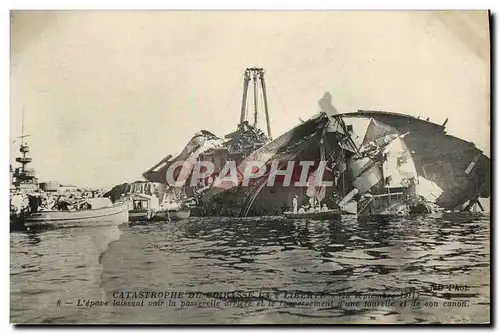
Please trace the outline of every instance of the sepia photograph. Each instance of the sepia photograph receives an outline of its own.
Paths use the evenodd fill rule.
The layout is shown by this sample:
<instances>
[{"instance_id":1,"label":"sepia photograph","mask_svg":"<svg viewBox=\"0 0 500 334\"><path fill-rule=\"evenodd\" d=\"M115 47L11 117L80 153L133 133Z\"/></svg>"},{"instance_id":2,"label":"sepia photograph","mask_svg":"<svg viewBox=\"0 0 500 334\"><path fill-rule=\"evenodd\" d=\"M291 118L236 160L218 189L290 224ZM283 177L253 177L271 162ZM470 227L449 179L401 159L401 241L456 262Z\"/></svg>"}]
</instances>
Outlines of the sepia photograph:
<instances>
[{"instance_id":1,"label":"sepia photograph","mask_svg":"<svg viewBox=\"0 0 500 334\"><path fill-rule=\"evenodd\" d=\"M14 325L201 324L215 325L294 324L352 325L491 324L491 119L491 12L487 10L292 10L10 10L10 120L10 323Z\"/></svg>"}]
</instances>

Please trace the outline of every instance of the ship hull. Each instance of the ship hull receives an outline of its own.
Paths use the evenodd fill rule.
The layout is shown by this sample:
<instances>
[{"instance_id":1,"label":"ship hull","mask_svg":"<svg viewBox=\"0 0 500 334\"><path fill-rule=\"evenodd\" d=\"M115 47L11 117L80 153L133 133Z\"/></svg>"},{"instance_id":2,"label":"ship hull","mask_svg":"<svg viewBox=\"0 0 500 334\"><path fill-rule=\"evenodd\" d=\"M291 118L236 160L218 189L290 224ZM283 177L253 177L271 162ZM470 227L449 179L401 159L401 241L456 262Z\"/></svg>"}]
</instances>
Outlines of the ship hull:
<instances>
[{"instance_id":1,"label":"ship hull","mask_svg":"<svg viewBox=\"0 0 500 334\"><path fill-rule=\"evenodd\" d=\"M190 217L190 210L169 211L163 210L158 211L154 213L151 217L148 217L148 210L129 210L129 221L162 221L175 220L179 220L186 219Z\"/></svg>"},{"instance_id":2,"label":"ship hull","mask_svg":"<svg viewBox=\"0 0 500 334\"><path fill-rule=\"evenodd\" d=\"M483 154L474 144L453 136L446 134L444 126L405 115L384 112L360 111L361 112L343 114L342 116L346 122L363 119L367 121L373 119L396 130L400 134L408 133L403 140L411 155L418 176L433 182L442 189L442 194L435 200L435 204L443 208L453 210L478 194L482 197L490 197L490 159Z\"/></svg>"},{"instance_id":3,"label":"ship hull","mask_svg":"<svg viewBox=\"0 0 500 334\"><path fill-rule=\"evenodd\" d=\"M337 220L341 218L341 214L340 210L328 210L330 211L320 212L306 212L302 213L284 212L284 216L288 219L301 219L324 220Z\"/></svg>"},{"instance_id":4,"label":"ship hull","mask_svg":"<svg viewBox=\"0 0 500 334\"><path fill-rule=\"evenodd\" d=\"M164 211L160 212L159 216L164 219L168 219L169 216L170 220L179 220L186 219L190 217L190 210L180 210L178 211L168 211L168 215L166 211Z\"/></svg>"},{"instance_id":5,"label":"ship hull","mask_svg":"<svg viewBox=\"0 0 500 334\"><path fill-rule=\"evenodd\" d=\"M29 214L20 218L25 228L52 227L62 228L66 227L87 226L112 225L119 225L128 221L129 219L127 202L123 202L110 207L94 209L74 211L48 211Z\"/></svg>"},{"instance_id":6,"label":"ship hull","mask_svg":"<svg viewBox=\"0 0 500 334\"><path fill-rule=\"evenodd\" d=\"M358 190L360 196L364 194L383 194L385 187L405 188L407 184L414 184L417 189L408 199L421 196L422 185L429 185L433 197L429 202L447 210L453 210L477 196L490 197L490 174L491 161L474 144L446 134L444 126L404 115L382 112L363 112L341 114L328 118L325 113L310 119L256 150L238 164L238 174L242 174L246 164L253 162L257 162L269 165L272 160L282 161L283 166L290 161L322 161L328 156L344 160L336 165L339 178L326 170L323 180L328 181L335 181L335 186L327 188L322 202L332 208L341 199L354 189ZM247 187L237 186L227 188L221 187L213 187L201 197L203 215L246 216L281 215L290 209L294 195L298 196L299 206L308 201L307 189L299 187L287 187L276 183L272 186L266 186L262 183L256 182ZM371 205L364 211L359 211L358 215L405 216L412 210L404 200L392 201ZM382 158L374 157L369 164L359 159L357 151L364 145L388 137L398 138L378 146ZM396 157L394 153L388 152L393 157L389 161L383 149L393 142L398 145L405 154ZM400 175L393 174L394 168L399 170L400 163L406 167ZM351 146L346 146L349 141L343 141L348 135L353 142ZM364 163L356 170L352 161ZM366 125L359 128L354 124L360 121ZM325 151L324 142L328 148L328 153L319 153ZM368 128L374 122L375 126ZM434 195L438 187L438 194Z\"/></svg>"}]
</instances>

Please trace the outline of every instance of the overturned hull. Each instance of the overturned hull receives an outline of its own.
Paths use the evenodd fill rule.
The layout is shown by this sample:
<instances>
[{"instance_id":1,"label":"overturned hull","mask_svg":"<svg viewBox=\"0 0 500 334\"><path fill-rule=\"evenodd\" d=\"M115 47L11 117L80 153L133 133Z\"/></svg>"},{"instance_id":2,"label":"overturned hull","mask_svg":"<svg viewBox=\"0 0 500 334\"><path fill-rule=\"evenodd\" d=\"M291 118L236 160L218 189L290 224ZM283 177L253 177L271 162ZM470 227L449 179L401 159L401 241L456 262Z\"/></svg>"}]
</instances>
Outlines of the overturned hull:
<instances>
[{"instance_id":1,"label":"overturned hull","mask_svg":"<svg viewBox=\"0 0 500 334\"><path fill-rule=\"evenodd\" d=\"M220 213L235 216L279 215L290 209L293 198L297 196L299 205L307 204L313 196L330 209L338 209L337 204L343 192L348 191L351 187L346 177L341 177L345 171L345 159L355 154L357 150L353 142L349 140L346 127L341 119L330 118L322 113L299 125L252 153L238 165L239 184L235 186L215 186L205 193L202 199L206 214ZM245 169L250 165L268 171L248 185L242 185L241 178ZM332 183L332 187L314 187L315 172L319 169L319 162L327 160L333 164L325 170L321 179ZM270 184L270 165L278 161L278 168L287 171L289 164L293 165L288 183L281 177L272 178L277 181ZM302 178L303 170L301 165L303 161L314 162L307 177L309 185L292 186Z\"/></svg>"},{"instance_id":2,"label":"overturned hull","mask_svg":"<svg viewBox=\"0 0 500 334\"><path fill-rule=\"evenodd\" d=\"M430 204L449 210L461 207L477 198L490 196L490 159L471 143L446 134L444 125L439 125L404 115L392 113L361 111L356 113L350 113L331 116L322 113L299 125L267 144L261 143L236 159L238 179L234 184L215 184L213 180L221 169L222 163L230 157L228 146L215 137L207 136L194 144L192 140L177 158L167 162L155 172L144 173L146 178L166 182L165 173L170 164L183 158L191 159L191 165L200 159L214 161L216 166L213 176L203 179L201 187L183 186L197 195L199 207L193 210L192 215L250 216L282 214L290 210L295 197L300 206L306 206L313 200L321 203L331 210L342 210L349 203L357 203L357 215L406 215L417 206ZM290 185L285 185L284 178L277 177L273 184L267 182L270 176L269 168L276 160L280 170L288 170L290 161L295 163L290 171ZM250 164L266 171L262 176L245 185L242 177ZM323 180L331 182L329 187L310 186L322 161L327 165L322 176ZM310 161L314 163L307 177L307 185L293 186L302 176L301 161ZM182 174L189 182L192 171L188 165L187 169L183 167L177 175Z\"/></svg>"},{"instance_id":3,"label":"overturned hull","mask_svg":"<svg viewBox=\"0 0 500 334\"><path fill-rule=\"evenodd\" d=\"M382 148L379 159L372 157L360 158L360 154L355 154L355 149L334 151L338 155L345 151L346 170L341 169L335 186L327 189L324 201L330 207L335 207L339 200L355 188L357 192L353 199L359 202L358 215L389 215L404 216L424 205L453 210L463 206L477 197L490 197L490 159L472 144L461 139L446 134L444 126L439 125L404 115L379 112L360 112L335 116L344 122L356 149L360 149L373 142L382 141ZM264 157L269 159L292 158L283 156L282 152L289 152L292 147L301 146L300 153L291 159L299 157L304 160L321 160L321 141L327 142L329 147L339 146L338 137L332 135L340 123L330 116L323 127L331 130L326 132L317 131L318 124L325 123L325 115L300 125L288 133L258 150L253 154L254 158L260 160ZM293 196L297 195L302 203L307 201L306 189L302 188L257 185L252 188L230 189L233 205L240 205L240 215L274 214L285 211L290 208ZM362 194L373 195L367 204ZM335 173L326 176L327 180L335 178Z\"/></svg>"},{"instance_id":4,"label":"overturned hull","mask_svg":"<svg viewBox=\"0 0 500 334\"><path fill-rule=\"evenodd\" d=\"M375 121L384 127L388 133L406 134L403 140L410 154L420 184L429 183L441 189L433 192L436 196L433 201L436 205L449 210L456 209L476 196L483 197L490 197L490 189L491 160L472 143L450 135L446 134L444 125L439 125L420 119L405 115L375 111L360 111L356 113L349 113L341 115L347 124L351 124L355 133L364 140L368 137L377 137L377 133L369 133L369 123Z\"/></svg>"}]
</instances>

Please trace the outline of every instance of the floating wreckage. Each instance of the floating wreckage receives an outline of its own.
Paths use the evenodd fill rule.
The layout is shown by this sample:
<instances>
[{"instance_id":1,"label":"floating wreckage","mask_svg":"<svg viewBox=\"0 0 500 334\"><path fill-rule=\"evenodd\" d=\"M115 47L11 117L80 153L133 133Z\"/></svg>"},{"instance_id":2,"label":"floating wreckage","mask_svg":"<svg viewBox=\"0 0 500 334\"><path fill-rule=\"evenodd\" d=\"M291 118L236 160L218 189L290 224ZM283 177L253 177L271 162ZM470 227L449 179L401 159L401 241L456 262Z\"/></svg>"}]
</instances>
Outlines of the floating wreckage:
<instances>
[{"instance_id":1,"label":"floating wreckage","mask_svg":"<svg viewBox=\"0 0 500 334\"><path fill-rule=\"evenodd\" d=\"M195 199L197 205L192 215L250 216L267 215L278 215L290 210L295 197L302 210L318 210L320 204L329 209L336 209L361 216L382 215L404 216L410 213L426 213L438 210L468 210L475 205L480 206L479 197L490 197L490 159L471 143L446 134L445 127L447 120L441 125L402 114L362 110L352 113L337 114L328 92L320 101L321 112L272 141L263 69L250 68L245 71L243 96L240 123L235 131L222 139L207 131L201 131L194 136L177 157L168 156L142 175L151 182L167 183L172 190L180 187L187 197ZM259 87L263 96L267 127L267 136L257 127ZM254 83L254 125L248 121L247 94L250 81ZM201 173L197 166L208 163L214 166L208 173ZM216 182L227 175L228 169L233 182ZM175 180L181 179L185 182L174 184L168 182L169 172ZM228 160L232 164L235 174L228 167ZM249 169L254 177L247 178Z\"/></svg>"}]
</instances>

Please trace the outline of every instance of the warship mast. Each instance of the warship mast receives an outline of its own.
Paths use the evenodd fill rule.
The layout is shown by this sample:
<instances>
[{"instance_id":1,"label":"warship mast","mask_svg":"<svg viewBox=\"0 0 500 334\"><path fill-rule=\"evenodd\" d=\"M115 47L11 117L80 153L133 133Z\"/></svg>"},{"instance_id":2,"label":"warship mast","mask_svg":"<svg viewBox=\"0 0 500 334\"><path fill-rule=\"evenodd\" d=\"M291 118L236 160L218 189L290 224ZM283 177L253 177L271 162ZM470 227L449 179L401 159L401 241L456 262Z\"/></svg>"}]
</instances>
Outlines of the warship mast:
<instances>
[{"instance_id":1,"label":"warship mast","mask_svg":"<svg viewBox=\"0 0 500 334\"><path fill-rule=\"evenodd\" d=\"M21 188L36 188L38 180L37 180L34 169L27 168L28 164L32 162L32 158L28 154L30 150L29 146L25 140L26 137L30 136L30 134L24 134L24 109L23 107L22 114L22 124L21 135L17 138L21 138L21 143L19 151L21 154L21 156L16 158L16 162L18 162L22 166L15 169L14 176L14 186Z\"/></svg>"}]
</instances>

